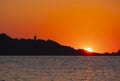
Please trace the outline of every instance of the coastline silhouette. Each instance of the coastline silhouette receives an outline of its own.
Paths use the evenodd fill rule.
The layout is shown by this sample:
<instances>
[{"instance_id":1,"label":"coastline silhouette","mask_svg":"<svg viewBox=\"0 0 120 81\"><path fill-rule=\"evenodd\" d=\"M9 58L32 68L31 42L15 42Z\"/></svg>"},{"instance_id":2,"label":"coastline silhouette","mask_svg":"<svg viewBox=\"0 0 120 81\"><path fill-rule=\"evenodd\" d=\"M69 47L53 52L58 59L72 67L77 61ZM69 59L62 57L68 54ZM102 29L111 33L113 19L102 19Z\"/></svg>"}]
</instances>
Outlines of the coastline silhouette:
<instances>
[{"instance_id":1,"label":"coastline silhouette","mask_svg":"<svg viewBox=\"0 0 120 81\"><path fill-rule=\"evenodd\" d=\"M37 39L37 37L35 34L33 39L22 39L24 38L18 39L17 38L15 39L11 38L11 37L4 33L1 33L0 36L0 55L41 55L46 56L44 55L51 56L120 56L120 49L118 52L114 53L106 53L108 52L101 54L102 53L91 52L91 53L86 51L83 49L77 49L77 50L69 46L65 46L58 43L52 40L48 40L46 41L41 39Z\"/></svg>"}]
</instances>

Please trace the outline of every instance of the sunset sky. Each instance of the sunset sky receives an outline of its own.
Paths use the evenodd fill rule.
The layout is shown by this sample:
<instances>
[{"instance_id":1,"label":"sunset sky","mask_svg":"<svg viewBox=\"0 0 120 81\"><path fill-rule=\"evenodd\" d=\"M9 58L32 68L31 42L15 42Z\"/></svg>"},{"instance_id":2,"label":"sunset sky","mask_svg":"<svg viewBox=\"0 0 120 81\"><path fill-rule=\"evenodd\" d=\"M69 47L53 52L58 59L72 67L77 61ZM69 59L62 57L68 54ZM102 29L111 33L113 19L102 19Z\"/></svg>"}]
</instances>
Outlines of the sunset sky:
<instances>
[{"instance_id":1,"label":"sunset sky","mask_svg":"<svg viewBox=\"0 0 120 81\"><path fill-rule=\"evenodd\" d=\"M38 39L46 39L44 40L50 39L54 40L60 44L74 47L75 49L88 47L93 49L93 51L98 52L114 52L120 49L120 0L0 0L0 33L5 33L9 35L14 38L33 38L34 34L36 34Z\"/></svg>"}]
</instances>

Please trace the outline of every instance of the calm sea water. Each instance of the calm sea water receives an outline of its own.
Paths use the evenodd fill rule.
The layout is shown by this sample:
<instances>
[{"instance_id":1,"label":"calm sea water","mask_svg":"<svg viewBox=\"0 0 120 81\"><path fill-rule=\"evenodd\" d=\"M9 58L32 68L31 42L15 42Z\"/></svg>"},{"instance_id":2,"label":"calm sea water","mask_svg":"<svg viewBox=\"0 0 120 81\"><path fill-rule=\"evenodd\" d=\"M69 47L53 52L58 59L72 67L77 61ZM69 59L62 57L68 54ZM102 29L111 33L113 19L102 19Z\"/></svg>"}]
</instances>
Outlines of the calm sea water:
<instances>
[{"instance_id":1,"label":"calm sea water","mask_svg":"<svg viewBox=\"0 0 120 81\"><path fill-rule=\"evenodd\" d=\"M120 57L118 56L87 56L66 56L0 56L0 81L120 81Z\"/></svg>"}]
</instances>

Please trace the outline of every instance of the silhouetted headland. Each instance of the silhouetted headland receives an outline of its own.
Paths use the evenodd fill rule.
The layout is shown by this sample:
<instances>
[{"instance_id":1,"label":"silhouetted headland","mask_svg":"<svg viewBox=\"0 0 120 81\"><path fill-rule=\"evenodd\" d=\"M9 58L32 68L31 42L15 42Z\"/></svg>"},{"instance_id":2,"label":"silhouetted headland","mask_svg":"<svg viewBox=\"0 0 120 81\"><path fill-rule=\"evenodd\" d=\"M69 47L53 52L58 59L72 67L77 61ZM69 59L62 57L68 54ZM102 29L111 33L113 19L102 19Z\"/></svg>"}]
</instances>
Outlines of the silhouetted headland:
<instances>
[{"instance_id":1,"label":"silhouetted headland","mask_svg":"<svg viewBox=\"0 0 120 81\"><path fill-rule=\"evenodd\" d=\"M1 34L0 35L0 55L41 55L46 56L44 55L51 56L119 56L120 54L120 49L118 52L114 53L106 53L102 54L93 52L88 52L83 49L77 49L77 50L69 46L65 46L60 44L56 42L51 40L47 40L47 41L41 39L37 39L36 35L35 34L34 39L22 39L24 38L19 39L15 38L17 39L14 39L7 35L3 33Z\"/></svg>"}]
</instances>

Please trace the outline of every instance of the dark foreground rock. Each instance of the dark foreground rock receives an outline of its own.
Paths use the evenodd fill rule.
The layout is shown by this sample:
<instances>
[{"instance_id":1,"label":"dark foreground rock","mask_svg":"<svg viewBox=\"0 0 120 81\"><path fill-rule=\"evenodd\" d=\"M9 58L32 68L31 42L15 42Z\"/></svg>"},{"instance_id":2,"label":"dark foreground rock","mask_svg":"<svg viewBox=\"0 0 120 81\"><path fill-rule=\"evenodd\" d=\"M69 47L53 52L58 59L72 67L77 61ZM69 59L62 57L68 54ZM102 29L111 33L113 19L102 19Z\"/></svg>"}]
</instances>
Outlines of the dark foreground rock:
<instances>
[{"instance_id":1,"label":"dark foreground rock","mask_svg":"<svg viewBox=\"0 0 120 81\"><path fill-rule=\"evenodd\" d=\"M56 42L51 40L47 40L47 41L39 39L39 40L36 39L36 35L34 38L35 39L14 39L7 35L3 33L1 34L0 35L0 55L41 55L46 56L44 55L51 56L104 56L102 55L107 56L118 56L120 55L120 51L116 52L118 53L110 54L108 53L102 54L91 52L91 53L86 51L82 49L79 49L77 50L69 46L65 46L60 44Z\"/></svg>"}]
</instances>

